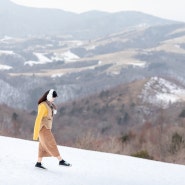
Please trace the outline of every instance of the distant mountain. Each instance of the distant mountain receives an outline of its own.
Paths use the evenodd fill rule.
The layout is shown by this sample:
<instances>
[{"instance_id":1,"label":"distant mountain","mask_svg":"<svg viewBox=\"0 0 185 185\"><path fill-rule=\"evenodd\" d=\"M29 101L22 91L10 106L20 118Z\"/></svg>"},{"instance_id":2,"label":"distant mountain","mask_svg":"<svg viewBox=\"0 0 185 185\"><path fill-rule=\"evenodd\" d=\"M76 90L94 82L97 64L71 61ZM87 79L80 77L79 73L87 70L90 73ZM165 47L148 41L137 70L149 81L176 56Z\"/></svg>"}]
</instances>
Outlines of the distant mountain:
<instances>
[{"instance_id":1,"label":"distant mountain","mask_svg":"<svg viewBox=\"0 0 185 185\"><path fill-rule=\"evenodd\" d=\"M60 10L52 9L31 8L18 5L6 0L0 0L0 7L0 84L2 88L0 95L0 102L10 106L27 109L35 109L36 103L40 95L43 91L54 87L61 95L57 103L59 103L100 92L100 91L112 88L120 84L128 83L136 80L156 76L170 77L184 84L185 75L184 70L185 45L184 41L185 29L185 24L163 19L138 12L123 12L111 13L95 11L91 11L81 14L77 14Z\"/></svg>"},{"instance_id":2,"label":"distant mountain","mask_svg":"<svg viewBox=\"0 0 185 185\"><path fill-rule=\"evenodd\" d=\"M0 32L0 36L8 35L9 36L20 37L24 36L37 35L54 35L58 34L70 36L75 39L90 39L99 37L113 33L121 31L126 28L131 27L142 25L152 26L161 24L165 24L174 23L174 21L167 20L156 17L142 13L133 11L123 12L111 13L96 11L92 11L80 14L77 14L60 10L53 9L35 8L26 7L15 4L9 0L0 0L0 26L1 28Z\"/></svg>"},{"instance_id":3,"label":"distant mountain","mask_svg":"<svg viewBox=\"0 0 185 185\"><path fill-rule=\"evenodd\" d=\"M57 103L65 102L71 100L91 94L98 93L103 90L109 89L118 85L131 82L135 80L156 76L169 77L185 85L184 81L185 77L184 69L185 45L184 41L185 29L185 24L168 24L152 26L144 26L128 27L119 32L104 36L98 39L86 40L78 40L64 37L60 35L50 36L49 35L21 38L4 37L0 39L0 84L2 88L0 94L0 103L4 103L10 106L28 109L35 109L36 103L41 93L47 89L54 88L59 92L60 96Z\"/></svg>"}]
</instances>

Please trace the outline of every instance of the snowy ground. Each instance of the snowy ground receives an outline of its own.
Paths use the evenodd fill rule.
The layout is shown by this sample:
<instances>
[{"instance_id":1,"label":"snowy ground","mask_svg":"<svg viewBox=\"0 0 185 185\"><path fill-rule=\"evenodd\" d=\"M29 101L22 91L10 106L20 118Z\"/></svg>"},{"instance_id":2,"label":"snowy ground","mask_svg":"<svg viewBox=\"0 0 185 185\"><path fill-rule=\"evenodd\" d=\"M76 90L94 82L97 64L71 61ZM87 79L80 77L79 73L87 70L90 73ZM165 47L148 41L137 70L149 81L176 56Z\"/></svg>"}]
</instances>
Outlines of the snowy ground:
<instances>
[{"instance_id":1,"label":"snowy ground","mask_svg":"<svg viewBox=\"0 0 185 185\"><path fill-rule=\"evenodd\" d=\"M68 168L64 167L59 167L58 162L55 158L45 158L43 162L48 169L48 170L35 169L34 165L37 157L37 149L38 143L36 142L4 137L0 136L0 185L184 185L185 181L185 166L165 163L147 160L126 156L83 150L59 146L59 149L64 159L73 164L73 166Z\"/></svg>"}]
</instances>

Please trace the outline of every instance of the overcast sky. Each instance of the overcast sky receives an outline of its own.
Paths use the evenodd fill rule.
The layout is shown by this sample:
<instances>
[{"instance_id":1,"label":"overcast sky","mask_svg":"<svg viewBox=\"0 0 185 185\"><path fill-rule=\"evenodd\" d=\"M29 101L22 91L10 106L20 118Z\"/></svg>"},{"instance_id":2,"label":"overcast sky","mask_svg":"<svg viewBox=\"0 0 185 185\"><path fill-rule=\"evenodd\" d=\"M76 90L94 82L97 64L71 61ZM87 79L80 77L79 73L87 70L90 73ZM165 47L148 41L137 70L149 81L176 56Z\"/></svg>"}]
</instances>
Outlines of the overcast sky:
<instances>
[{"instance_id":1,"label":"overcast sky","mask_svg":"<svg viewBox=\"0 0 185 185\"><path fill-rule=\"evenodd\" d=\"M64 10L79 13L85 12L91 10L98 10L110 12L125 11L130 10L139 11L145 13L146 13L160 17L169 19L174 20L181 21L185 22L185 5L184 0L10 0L19 4L36 7L58 8Z\"/></svg>"}]
</instances>

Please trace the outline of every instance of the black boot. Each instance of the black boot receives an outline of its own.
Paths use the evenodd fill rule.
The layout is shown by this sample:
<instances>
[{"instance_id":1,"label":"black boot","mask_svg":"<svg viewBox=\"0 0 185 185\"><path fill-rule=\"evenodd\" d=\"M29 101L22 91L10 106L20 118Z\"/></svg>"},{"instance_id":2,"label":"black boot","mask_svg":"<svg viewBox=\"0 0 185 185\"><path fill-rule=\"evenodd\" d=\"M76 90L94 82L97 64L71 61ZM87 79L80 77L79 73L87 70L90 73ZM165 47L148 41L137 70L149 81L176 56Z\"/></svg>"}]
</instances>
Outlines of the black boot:
<instances>
[{"instance_id":1,"label":"black boot","mask_svg":"<svg viewBox=\"0 0 185 185\"><path fill-rule=\"evenodd\" d=\"M63 160L62 160L60 161L59 162L60 167L61 166L66 166L68 167L73 166L71 164Z\"/></svg>"},{"instance_id":2,"label":"black boot","mask_svg":"<svg viewBox=\"0 0 185 185\"><path fill-rule=\"evenodd\" d=\"M43 169L47 169L43 166L42 166L41 162L37 162L35 165L35 167L42 168Z\"/></svg>"}]
</instances>

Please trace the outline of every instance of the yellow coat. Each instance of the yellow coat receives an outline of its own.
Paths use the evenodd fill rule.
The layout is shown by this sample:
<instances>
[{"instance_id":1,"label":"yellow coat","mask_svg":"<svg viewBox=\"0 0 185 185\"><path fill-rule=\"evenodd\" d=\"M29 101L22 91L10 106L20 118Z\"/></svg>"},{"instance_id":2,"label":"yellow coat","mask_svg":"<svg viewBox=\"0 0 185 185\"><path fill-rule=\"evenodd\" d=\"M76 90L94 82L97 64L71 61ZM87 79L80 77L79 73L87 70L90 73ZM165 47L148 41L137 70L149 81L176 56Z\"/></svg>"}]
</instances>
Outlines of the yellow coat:
<instances>
[{"instance_id":1,"label":"yellow coat","mask_svg":"<svg viewBox=\"0 0 185 185\"><path fill-rule=\"evenodd\" d=\"M42 103L40 105L39 103L38 109L38 113L36 118L34 127L33 140L38 140L40 128L42 119L48 115L48 110L46 106Z\"/></svg>"}]
</instances>

